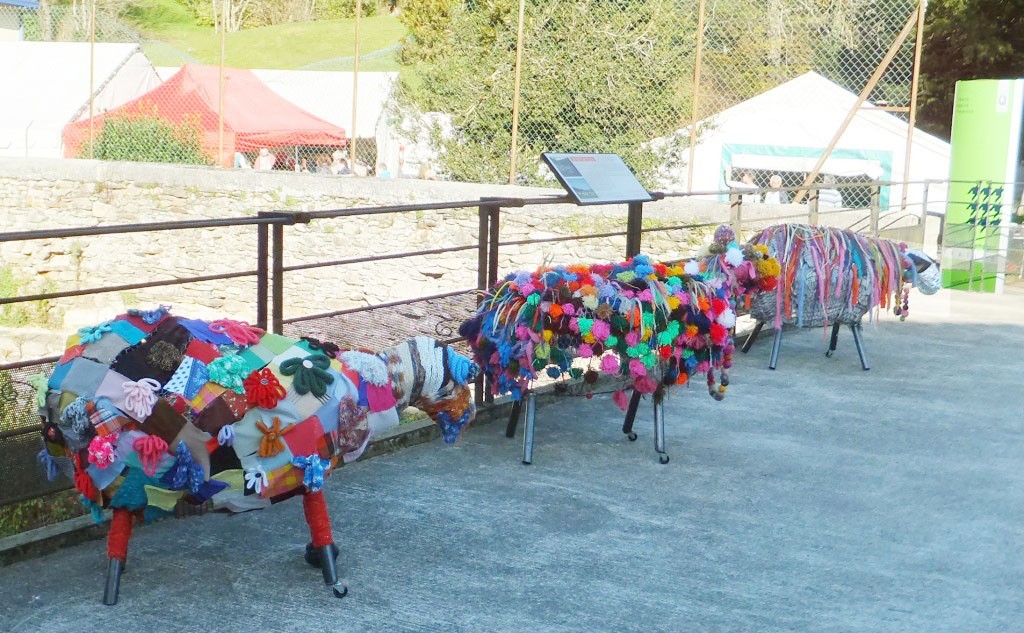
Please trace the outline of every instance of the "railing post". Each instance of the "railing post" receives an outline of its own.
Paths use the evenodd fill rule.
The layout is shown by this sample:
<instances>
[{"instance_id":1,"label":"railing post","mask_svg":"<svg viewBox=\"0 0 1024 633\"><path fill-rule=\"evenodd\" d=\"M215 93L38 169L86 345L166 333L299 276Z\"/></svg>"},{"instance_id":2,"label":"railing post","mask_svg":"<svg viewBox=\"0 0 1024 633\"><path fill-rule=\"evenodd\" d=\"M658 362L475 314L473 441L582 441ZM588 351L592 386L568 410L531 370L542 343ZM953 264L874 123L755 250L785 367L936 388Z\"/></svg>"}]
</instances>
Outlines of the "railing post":
<instances>
[{"instance_id":1,"label":"railing post","mask_svg":"<svg viewBox=\"0 0 1024 633\"><path fill-rule=\"evenodd\" d=\"M817 226L819 223L819 196L820 190L816 188L812 190L811 189L808 200L808 223L812 226Z\"/></svg>"},{"instance_id":2,"label":"railing post","mask_svg":"<svg viewBox=\"0 0 1024 633\"><path fill-rule=\"evenodd\" d=\"M640 253L642 246L642 234L643 206L643 202L629 202L628 207L626 245L626 259L631 258Z\"/></svg>"},{"instance_id":3,"label":"railing post","mask_svg":"<svg viewBox=\"0 0 1024 633\"><path fill-rule=\"evenodd\" d=\"M256 326L261 329L266 330L268 321L268 296L269 272L268 268L269 240L269 224L262 223L257 226L257 311ZM260 212L258 217L264 217L264 212Z\"/></svg>"},{"instance_id":4,"label":"railing post","mask_svg":"<svg viewBox=\"0 0 1024 633\"><path fill-rule=\"evenodd\" d=\"M489 235L488 258L488 274L487 279L489 288L497 284L498 273L499 244L500 238L500 219L501 209L500 205L489 206Z\"/></svg>"},{"instance_id":5,"label":"railing post","mask_svg":"<svg viewBox=\"0 0 1024 633\"><path fill-rule=\"evenodd\" d=\"M478 231L478 272L477 276L478 290L483 291L488 290L488 269L489 259L488 255L489 233L489 221L490 215L488 206L481 204L478 208L478 218L479 222ZM478 305L480 300L478 296Z\"/></svg>"},{"instance_id":6,"label":"railing post","mask_svg":"<svg viewBox=\"0 0 1024 633\"><path fill-rule=\"evenodd\" d=\"M272 294L273 298L272 307L272 332L276 334L282 334L283 326L283 308L284 264L283 260L284 242L284 225L275 223L272 227L272 279L273 289Z\"/></svg>"},{"instance_id":7,"label":"railing post","mask_svg":"<svg viewBox=\"0 0 1024 633\"><path fill-rule=\"evenodd\" d=\"M872 186L870 213L870 229L872 237L878 237L879 231L880 205L880 185L876 184Z\"/></svg>"},{"instance_id":8,"label":"railing post","mask_svg":"<svg viewBox=\"0 0 1024 633\"><path fill-rule=\"evenodd\" d=\"M735 193L730 193L730 225L736 237L737 241L741 241L742 215L742 195Z\"/></svg>"}]
</instances>

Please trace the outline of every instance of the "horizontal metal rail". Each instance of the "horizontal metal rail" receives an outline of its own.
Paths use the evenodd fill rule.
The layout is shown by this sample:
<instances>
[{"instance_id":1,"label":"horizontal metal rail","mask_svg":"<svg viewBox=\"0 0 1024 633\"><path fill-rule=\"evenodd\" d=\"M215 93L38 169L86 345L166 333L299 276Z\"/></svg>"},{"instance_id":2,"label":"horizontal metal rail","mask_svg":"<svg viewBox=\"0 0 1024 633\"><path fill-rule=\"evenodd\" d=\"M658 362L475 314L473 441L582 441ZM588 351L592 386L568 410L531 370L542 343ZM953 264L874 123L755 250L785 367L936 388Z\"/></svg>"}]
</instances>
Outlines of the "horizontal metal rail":
<instances>
[{"instance_id":1,"label":"horizontal metal rail","mask_svg":"<svg viewBox=\"0 0 1024 633\"><path fill-rule=\"evenodd\" d=\"M475 250L479 248L477 244L459 246L390 254L353 258L323 262L285 266L281 268L282 272L287 272L345 265L374 262L397 259L420 256Z\"/></svg>"},{"instance_id":2,"label":"horizontal metal rail","mask_svg":"<svg viewBox=\"0 0 1024 633\"><path fill-rule=\"evenodd\" d=\"M408 299L400 300L367 306L363 306L318 314L283 319L282 324L290 324L318 319L324 319L329 318L384 308L394 307L415 302L435 300L466 294L477 292L478 288L468 288L459 290Z\"/></svg>"},{"instance_id":3,"label":"horizontal metal rail","mask_svg":"<svg viewBox=\"0 0 1024 633\"><path fill-rule=\"evenodd\" d=\"M246 271L164 280L83 289L4 298L0 298L0 305L4 305L34 301L117 292L149 288L222 280L244 277L257 276L258 270Z\"/></svg>"},{"instance_id":4,"label":"horizontal metal rail","mask_svg":"<svg viewBox=\"0 0 1024 633\"><path fill-rule=\"evenodd\" d=\"M289 216L275 214L266 216L245 218L176 221L75 228L0 233L0 242L8 242L63 238L164 231L240 226L283 224L293 224Z\"/></svg>"}]
</instances>

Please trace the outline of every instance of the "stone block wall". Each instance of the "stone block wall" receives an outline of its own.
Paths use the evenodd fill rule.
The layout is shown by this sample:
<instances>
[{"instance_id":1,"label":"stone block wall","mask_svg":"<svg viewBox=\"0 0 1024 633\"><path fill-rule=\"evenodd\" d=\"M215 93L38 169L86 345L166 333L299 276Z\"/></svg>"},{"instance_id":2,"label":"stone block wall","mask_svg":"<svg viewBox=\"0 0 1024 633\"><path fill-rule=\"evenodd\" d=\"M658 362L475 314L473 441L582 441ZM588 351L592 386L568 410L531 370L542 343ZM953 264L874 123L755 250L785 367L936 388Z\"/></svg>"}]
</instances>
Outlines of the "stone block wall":
<instances>
[{"instance_id":1,"label":"stone block wall","mask_svg":"<svg viewBox=\"0 0 1024 633\"><path fill-rule=\"evenodd\" d=\"M8 232L201 219L249 218L261 211L303 211L477 200L485 196L533 198L561 195L561 190L412 180L387 181L318 175L76 160L0 159L0 232ZM0 293L21 295L256 270L256 226L225 227L25 241L0 241ZM174 286L98 294L22 306L0 307L0 362L32 358L60 351L65 333L103 320L128 308L172 304L178 313L210 318L225 316L255 320L256 285L255 276ZM285 315L292 317L421 296L476 286L477 251L470 249L418 257L288 272L285 277ZM285 228L285 266L421 250L476 245L478 226L477 208L410 211L318 220ZM563 204L505 209L501 215L502 242L625 231L626 206L584 207ZM567 242L506 246L500 250L501 273L544 264L619 260L624 254L624 236ZM645 205L645 228L683 224L699 217L721 221L729 219L727 203L674 199ZM660 258L681 257L703 242L710 230L676 230L645 233L644 250Z\"/></svg>"}]
</instances>

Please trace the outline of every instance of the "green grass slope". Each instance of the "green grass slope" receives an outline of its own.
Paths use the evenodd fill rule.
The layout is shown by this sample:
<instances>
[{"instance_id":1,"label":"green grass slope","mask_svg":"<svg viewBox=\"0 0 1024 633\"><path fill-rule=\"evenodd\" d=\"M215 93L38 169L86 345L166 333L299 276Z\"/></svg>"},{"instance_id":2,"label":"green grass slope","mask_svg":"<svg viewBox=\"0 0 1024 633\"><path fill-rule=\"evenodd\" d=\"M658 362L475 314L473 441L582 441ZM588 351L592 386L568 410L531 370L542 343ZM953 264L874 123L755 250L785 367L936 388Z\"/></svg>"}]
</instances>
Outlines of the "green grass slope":
<instances>
[{"instance_id":1,"label":"green grass slope","mask_svg":"<svg viewBox=\"0 0 1024 633\"><path fill-rule=\"evenodd\" d=\"M353 65L355 22L350 19L291 23L227 33L225 62L229 67L281 69L351 70ZM125 12L124 17L148 39L143 46L147 55L155 65L175 66L190 62L218 64L220 55L220 35L211 27L197 26L186 9L173 0L135 0ZM406 28L394 16L375 16L360 19L360 69L367 71L398 71L397 47L406 34Z\"/></svg>"}]
</instances>

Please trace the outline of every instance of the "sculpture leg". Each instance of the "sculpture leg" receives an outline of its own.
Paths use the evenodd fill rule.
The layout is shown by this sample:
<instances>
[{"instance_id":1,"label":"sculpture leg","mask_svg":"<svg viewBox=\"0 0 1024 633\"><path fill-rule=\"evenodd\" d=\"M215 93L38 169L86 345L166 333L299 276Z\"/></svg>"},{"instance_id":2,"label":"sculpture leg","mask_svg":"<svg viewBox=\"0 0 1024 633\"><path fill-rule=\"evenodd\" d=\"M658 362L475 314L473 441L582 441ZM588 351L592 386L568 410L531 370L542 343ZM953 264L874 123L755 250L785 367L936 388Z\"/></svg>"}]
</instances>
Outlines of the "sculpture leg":
<instances>
[{"instance_id":1,"label":"sculpture leg","mask_svg":"<svg viewBox=\"0 0 1024 633\"><path fill-rule=\"evenodd\" d=\"M769 367L771 370L775 370L777 365L779 353L781 345L782 329L780 326L775 332L771 353Z\"/></svg>"},{"instance_id":2,"label":"sculpture leg","mask_svg":"<svg viewBox=\"0 0 1024 633\"><path fill-rule=\"evenodd\" d=\"M305 518L310 530L312 542L307 546L306 561L321 568L325 584L332 589L335 596L339 598L343 597L347 594L348 588L338 577L336 565L337 549L333 542L333 537L325 500L322 491L308 492L303 495L303 505Z\"/></svg>"},{"instance_id":3,"label":"sculpture leg","mask_svg":"<svg viewBox=\"0 0 1024 633\"><path fill-rule=\"evenodd\" d=\"M532 390L527 393L526 414L523 443L523 453L522 464L532 464L533 449L535 425L535 417L536 395Z\"/></svg>"},{"instance_id":4,"label":"sculpture leg","mask_svg":"<svg viewBox=\"0 0 1024 633\"><path fill-rule=\"evenodd\" d=\"M654 413L655 434L654 436L655 450L658 455L660 464L666 464L669 462L669 456L666 452L666 440L664 414L664 407L662 399L655 398Z\"/></svg>"},{"instance_id":5,"label":"sculpture leg","mask_svg":"<svg viewBox=\"0 0 1024 633\"><path fill-rule=\"evenodd\" d=\"M627 436L630 441L636 441L637 435L633 430L633 426L638 407L642 396L640 392L634 389L628 406L622 430Z\"/></svg>"},{"instance_id":6,"label":"sculpture leg","mask_svg":"<svg viewBox=\"0 0 1024 633\"><path fill-rule=\"evenodd\" d=\"M837 322L833 324L831 335L830 342L828 349L825 353L826 357L831 357L836 349L837 347L837 343L838 335L841 324Z\"/></svg>"},{"instance_id":7,"label":"sculpture leg","mask_svg":"<svg viewBox=\"0 0 1024 633\"><path fill-rule=\"evenodd\" d=\"M507 438L513 438L515 434L522 407L522 400L518 400L513 402L505 433Z\"/></svg>"},{"instance_id":8,"label":"sculpture leg","mask_svg":"<svg viewBox=\"0 0 1024 633\"><path fill-rule=\"evenodd\" d=\"M859 322L850 325L854 338L855 344L863 370L868 371L870 368L867 362L865 352L863 346L861 326Z\"/></svg>"},{"instance_id":9,"label":"sculpture leg","mask_svg":"<svg viewBox=\"0 0 1024 633\"><path fill-rule=\"evenodd\" d=\"M103 600L103 604L108 606L116 604L118 600L120 579L126 560L128 543L132 530L132 515L129 510L121 508L113 509L113 514L108 535L108 567Z\"/></svg>"},{"instance_id":10,"label":"sculpture leg","mask_svg":"<svg viewBox=\"0 0 1024 633\"><path fill-rule=\"evenodd\" d=\"M764 326L764 321L758 321L753 330L748 336L741 349L742 353L747 353L755 341Z\"/></svg>"}]
</instances>

